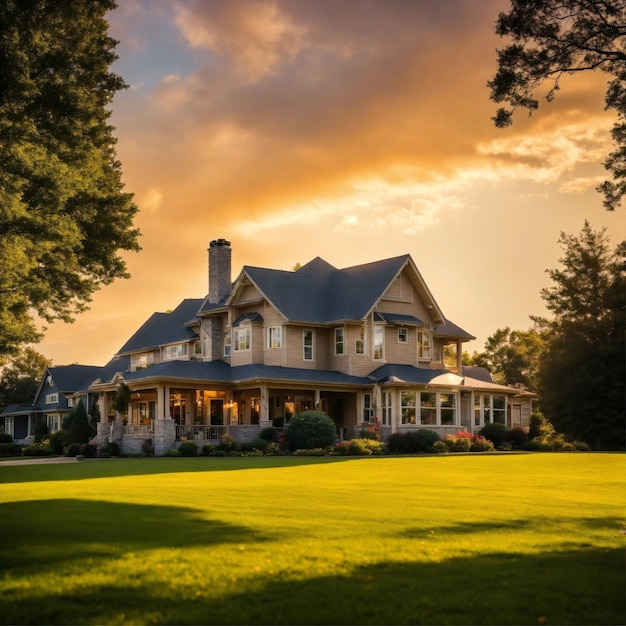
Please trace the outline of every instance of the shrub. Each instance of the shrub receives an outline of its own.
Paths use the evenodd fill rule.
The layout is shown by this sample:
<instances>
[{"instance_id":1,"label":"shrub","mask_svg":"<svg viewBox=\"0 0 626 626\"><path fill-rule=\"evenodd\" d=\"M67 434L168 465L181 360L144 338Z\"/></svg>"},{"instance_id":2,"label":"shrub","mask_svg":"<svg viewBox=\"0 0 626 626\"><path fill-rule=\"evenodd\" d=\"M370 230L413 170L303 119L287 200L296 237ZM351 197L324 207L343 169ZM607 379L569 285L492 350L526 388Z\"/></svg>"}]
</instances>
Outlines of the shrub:
<instances>
[{"instance_id":1,"label":"shrub","mask_svg":"<svg viewBox=\"0 0 626 626\"><path fill-rule=\"evenodd\" d=\"M64 452L64 450L68 443L68 436L67 432L61 430L52 433L49 438L49 445L53 450L55 454L62 455Z\"/></svg>"},{"instance_id":2,"label":"shrub","mask_svg":"<svg viewBox=\"0 0 626 626\"><path fill-rule=\"evenodd\" d=\"M434 443L432 447L432 452L439 454L448 452L448 447L444 441L440 440Z\"/></svg>"},{"instance_id":3,"label":"shrub","mask_svg":"<svg viewBox=\"0 0 626 626\"><path fill-rule=\"evenodd\" d=\"M215 456L217 448L211 444L205 443L202 447L200 451L201 456Z\"/></svg>"},{"instance_id":4,"label":"shrub","mask_svg":"<svg viewBox=\"0 0 626 626\"><path fill-rule=\"evenodd\" d=\"M320 411L313 410L300 413L293 417L285 431L285 440L290 450L304 449L325 448L334 444L336 440L336 430L334 422L324 413Z\"/></svg>"},{"instance_id":5,"label":"shrub","mask_svg":"<svg viewBox=\"0 0 626 626\"><path fill-rule=\"evenodd\" d=\"M273 427L267 427L262 430L259 434L259 438L268 442L278 442L278 431Z\"/></svg>"},{"instance_id":6,"label":"shrub","mask_svg":"<svg viewBox=\"0 0 626 626\"><path fill-rule=\"evenodd\" d=\"M13 438L10 434L6 433L0 433L0 444L14 443L13 442Z\"/></svg>"},{"instance_id":7,"label":"shrub","mask_svg":"<svg viewBox=\"0 0 626 626\"><path fill-rule=\"evenodd\" d=\"M165 452L163 456L170 457L178 457L182 456L181 452L177 449L173 448Z\"/></svg>"},{"instance_id":8,"label":"shrub","mask_svg":"<svg viewBox=\"0 0 626 626\"><path fill-rule=\"evenodd\" d=\"M284 426L285 422L285 418L281 416L282 417L277 417L272 420L272 426L276 428L281 428Z\"/></svg>"},{"instance_id":9,"label":"shrub","mask_svg":"<svg viewBox=\"0 0 626 626\"><path fill-rule=\"evenodd\" d=\"M117 457L121 456L121 450L120 446L116 442L112 442L107 440L100 450L100 455L104 457Z\"/></svg>"},{"instance_id":10,"label":"shrub","mask_svg":"<svg viewBox=\"0 0 626 626\"><path fill-rule=\"evenodd\" d=\"M41 445L36 444L22 448L22 456L48 456L53 454L53 451L51 447L47 445Z\"/></svg>"},{"instance_id":11,"label":"shrub","mask_svg":"<svg viewBox=\"0 0 626 626\"><path fill-rule=\"evenodd\" d=\"M469 452L471 447L472 442L470 438L464 436L460 436L458 435L447 435L443 441L447 448L449 452Z\"/></svg>"},{"instance_id":12,"label":"shrub","mask_svg":"<svg viewBox=\"0 0 626 626\"><path fill-rule=\"evenodd\" d=\"M516 427L506 431L505 436L505 441L509 442L514 449L519 449L528 439L526 432L522 428Z\"/></svg>"},{"instance_id":13,"label":"shrub","mask_svg":"<svg viewBox=\"0 0 626 626\"><path fill-rule=\"evenodd\" d=\"M501 444L505 441L507 430L504 424L494 422L494 423L485 424L478 434L492 442L495 448L499 448Z\"/></svg>"},{"instance_id":14,"label":"shrub","mask_svg":"<svg viewBox=\"0 0 626 626\"><path fill-rule=\"evenodd\" d=\"M78 444L88 443L91 432L88 417L81 399L77 405L72 412L72 417L69 429L69 441L73 443L80 443Z\"/></svg>"},{"instance_id":15,"label":"shrub","mask_svg":"<svg viewBox=\"0 0 626 626\"><path fill-rule=\"evenodd\" d=\"M49 437L50 432L45 418L38 418L34 425L33 431L34 443L40 443Z\"/></svg>"},{"instance_id":16,"label":"shrub","mask_svg":"<svg viewBox=\"0 0 626 626\"><path fill-rule=\"evenodd\" d=\"M410 453L412 445L407 433L401 433L397 432L390 435L387 440L387 445L390 452L394 454L401 454Z\"/></svg>"},{"instance_id":17,"label":"shrub","mask_svg":"<svg viewBox=\"0 0 626 626\"><path fill-rule=\"evenodd\" d=\"M98 449L97 445L88 443L80 446L80 454L86 458L95 458L97 455Z\"/></svg>"},{"instance_id":18,"label":"shrub","mask_svg":"<svg viewBox=\"0 0 626 626\"><path fill-rule=\"evenodd\" d=\"M430 452L435 442L441 439L438 433L430 429L422 428L408 433L413 448L412 452Z\"/></svg>"},{"instance_id":19,"label":"shrub","mask_svg":"<svg viewBox=\"0 0 626 626\"><path fill-rule=\"evenodd\" d=\"M146 456L154 456L154 448L153 444L152 439L146 439L142 444L142 453Z\"/></svg>"},{"instance_id":20,"label":"shrub","mask_svg":"<svg viewBox=\"0 0 626 626\"><path fill-rule=\"evenodd\" d=\"M220 438L220 442L217 446L218 450L226 452L231 452L235 450L237 446L236 442L233 436L225 432Z\"/></svg>"},{"instance_id":21,"label":"shrub","mask_svg":"<svg viewBox=\"0 0 626 626\"><path fill-rule=\"evenodd\" d=\"M66 451L65 456L68 457L76 457L79 453L80 455L80 444L76 443L70 443L67 448Z\"/></svg>"},{"instance_id":22,"label":"shrub","mask_svg":"<svg viewBox=\"0 0 626 626\"><path fill-rule=\"evenodd\" d=\"M344 440L335 444L334 448L332 450L332 454L339 456L345 456L349 455L350 447L350 440Z\"/></svg>"},{"instance_id":23,"label":"shrub","mask_svg":"<svg viewBox=\"0 0 626 626\"><path fill-rule=\"evenodd\" d=\"M186 457L194 457L198 455L198 444L194 441L184 441L179 445L178 450L181 456Z\"/></svg>"},{"instance_id":24,"label":"shrub","mask_svg":"<svg viewBox=\"0 0 626 626\"><path fill-rule=\"evenodd\" d=\"M575 441L571 444L579 451L587 452L591 451L591 449L589 445L585 442L579 441Z\"/></svg>"},{"instance_id":25,"label":"shrub","mask_svg":"<svg viewBox=\"0 0 626 626\"><path fill-rule=\"evenodd\" d=\"M310 449L298 449L294 451L294 454L300 456L324 456L326 453L326 448L314 448Z\"/></svg>"},{"instance_id":26,"label":"shrub","mask_svg":"<svg viewBox=\"0 0 626 626\"><path fill-rule=\"evenodd\" d=\"M492 443L487 439L481 436L476 435L471 443L470 452L487 452L494 451L494 447Z\"/></svg>"},{"instance_id":27,"label":"shrub","mask_svg":"<svg viewBox=\"0 0 626 626\"><path fill-rule=\"evenodd\" d=\"M575 452L579 451L577 449L572 443L567 442L562 446L561 451L566 452Z\"/></svg>"},{"instance_id":28,"label":"shrub","mask_svg":"<svg viewBox=\"0 0 626 626\"><path fill-rule=\"evenodd\" d=\"M14 442L8 443L0 443L0 457L22 456L23 445Z\"/></svg>"}]
</instances>

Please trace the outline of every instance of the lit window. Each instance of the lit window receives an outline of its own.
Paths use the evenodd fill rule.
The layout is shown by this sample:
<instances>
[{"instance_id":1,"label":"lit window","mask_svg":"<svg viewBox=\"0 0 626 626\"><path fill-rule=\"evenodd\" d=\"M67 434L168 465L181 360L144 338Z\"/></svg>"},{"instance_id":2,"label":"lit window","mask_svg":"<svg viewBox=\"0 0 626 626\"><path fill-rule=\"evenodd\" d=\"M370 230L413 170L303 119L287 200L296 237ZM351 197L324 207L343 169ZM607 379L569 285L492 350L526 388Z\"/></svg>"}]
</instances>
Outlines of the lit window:
<instances>
[{"instance_id":1,"label":"lit window","mask_svg":"<svg viewBox=\"0 0 626 626\"><path fill-rule=\"evenodd\" d=\"M267 330L267 349L278 349L282 347L282 327L269 327Z\"/></svg>"},{"instance_id":2,"label":"lit window","mask_svg":"<svg viewBox=\"0 0 626 626\"><path fill-rule=\"evenodd\" d=\"M382 360L384 357L384 327L379 325L374 327L374 337L373 356L374 360Z\"/></svg>"},{"instance_id":3,"label":"lit window","mask_svg":"<svg viewBox=\"0 0 626 626\"><path fill-rule=\"evenodd\" d=\"M251 328L244 328L242 329L238 329L234 331L234 351L246 351L250 350L251 346Z\"/></svg>"}]
</instances>

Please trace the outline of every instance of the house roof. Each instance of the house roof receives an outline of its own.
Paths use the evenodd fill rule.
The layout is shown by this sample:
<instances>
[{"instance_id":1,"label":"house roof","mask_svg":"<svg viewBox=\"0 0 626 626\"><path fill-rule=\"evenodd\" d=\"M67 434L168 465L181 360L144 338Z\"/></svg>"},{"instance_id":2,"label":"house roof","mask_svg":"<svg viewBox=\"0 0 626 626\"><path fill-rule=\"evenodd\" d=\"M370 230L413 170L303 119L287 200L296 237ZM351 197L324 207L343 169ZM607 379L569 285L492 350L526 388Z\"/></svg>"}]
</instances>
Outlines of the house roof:
<instances>
[{"instance_id":1,"label":"house roof","mask_svg":"<svg viewBox=\"0 0 626 626\"><path fill-rule=\"evenodd\" d=\"M237 366L232 367L222 360L216 360L208 362L173 360L156 364L144 369L123 373L124 380L128 383L158 378L197 380L205 382L209 381L224 384L244 383L248 381L265 380L277 380L329 384L357 385L372 384L371 380L366 377L352 376L336 371L293 368L278 366L270 366L261 364ZM102 379L102 383L112 383L115 373L108 380Z\"/></svg>"},{"instance_id":2,"label":"house roof","mask_svg":"<svg viewBox=\"0 0 626 626\"><path fill-rule=\"evenodd\" d=\"M325 324L349 320L361 320L366 318L393 281L407 264L412 262L409 254L343 269L338 269L319 257L314 259L294 272L247 266L243 267L238 283L246 276L284 317L291 321ZM412 318L414 324L418 318Z\"/></svg>"},{"instance_id":3,"label":"house roof","mask_svg":"<svg viewBox=\"0 0 626 626\"><path fill-rule=\"evenodd\" d=\"M197 321L197 313L204 301L200 299L185 299L170 313L155 312L130 338L116 354L123 355L134 352L152 349L165 345L192 340L198 338L198 334L189 326L190 322Z\"/></svg>"},{"instance_id":4,"label":"house roof","mask_svg":"<svg viewBox=\"0 0 626 626\"><path fill-rule=\"evenodd\" d=\"M462 383L463 378L446 370L441 370L426 368L420 368L412 365L396 364L387 364L378 368L369 374L369 378L374 382L379 383L398 383L458 385Z\"/></svg>"},{"instance_id":5,"label":"house roof","mask_svg":"<svg viewBox=\"0 0 626 626\"><path fill-rule=\"evenodd\" d=\"M487 368L483 367L466 366L462 366L462 372L463 376L467 376L481 381L494 383L493 378L490 372Z\"/></svg>"},{"instance_id":6,"label":"house roof","mask_svg":"<svg viewBox=\"0 0 626 626\"><path fill-rule=\"evenodd\" d=\"M473 340L477 338L475 337L452 322L448 320L445 320L444 324L436 325L434 329L434 336L465 340Z\"/></svg>"},{"instance_id":7,"label":"house roof","mask_svg":"<svg viewBox=\"0 0 626 626\"><path fill-rule=\"evenodd\" d=\"M10 404L1 411L0 415L4 416L19 415L29 415L35 413L40 413L42 409L35 407L31 404Z\"/></svg>"}]
</instances>

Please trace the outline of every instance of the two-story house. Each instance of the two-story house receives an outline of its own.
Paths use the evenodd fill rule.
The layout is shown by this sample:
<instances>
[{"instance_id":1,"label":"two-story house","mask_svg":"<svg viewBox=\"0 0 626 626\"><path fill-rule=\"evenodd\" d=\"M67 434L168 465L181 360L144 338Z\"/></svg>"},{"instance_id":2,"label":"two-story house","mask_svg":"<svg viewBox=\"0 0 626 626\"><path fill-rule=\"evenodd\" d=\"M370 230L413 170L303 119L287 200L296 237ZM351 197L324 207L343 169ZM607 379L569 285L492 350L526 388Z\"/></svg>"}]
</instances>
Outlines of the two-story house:
<instances>
[{"instance_id":1,"label":"two-story house","mask_svg":"<svg viewBox=\"0 0 626 626\"><path fill-rule=\"evenodd\" d=\"M125 450L138 449L145 438L152 438L157 453L165 451L182 439L214 441L227 431L240 441L253 439L264 426L281 425L299 411L318 407L334 419L339 437L356 437L365 424L378 421L384 438L396 431L428 427L443 434L463 428L477 432L486 422L499 421L511 426L527 426L530 414L532 394L495 384L487 376L471 377L461 367L462 344L475 338L445 317L409 254L339 270L318 257L293 272L245 266L232 283L230 242L219 238L210 243L208 296L185 300L169 313L154 313L116 354L119 363L130 363L112 374L110 366L89 385L89 391L98 394L101 418L98 440L119 440ZM123 421L112 407L117 387L123 383L131 389L131 401Z\"/></svg>"}]
</instances>

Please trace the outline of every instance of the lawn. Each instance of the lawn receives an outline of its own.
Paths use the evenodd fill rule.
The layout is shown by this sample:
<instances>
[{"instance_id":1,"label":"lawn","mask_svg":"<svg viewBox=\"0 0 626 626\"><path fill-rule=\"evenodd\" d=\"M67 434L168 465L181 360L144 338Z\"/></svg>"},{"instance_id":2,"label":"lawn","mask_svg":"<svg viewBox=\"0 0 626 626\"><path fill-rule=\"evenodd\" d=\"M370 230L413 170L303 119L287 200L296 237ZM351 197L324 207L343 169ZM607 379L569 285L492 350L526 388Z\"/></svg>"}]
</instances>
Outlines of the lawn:
<instances>
[{"instance_id":1,"label":"lawn","mask_svg":"<svg viewBox=\"0 0 626 626\"><path fill-rule=\"evenodd\" d=\"M92 460L62 465L0 466L0 624L625 624L624 526L626 456L622 454L544 453L351 458L175 458Z\"/></svg>"}]
</instances>

